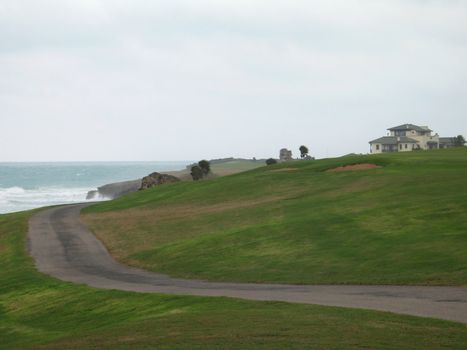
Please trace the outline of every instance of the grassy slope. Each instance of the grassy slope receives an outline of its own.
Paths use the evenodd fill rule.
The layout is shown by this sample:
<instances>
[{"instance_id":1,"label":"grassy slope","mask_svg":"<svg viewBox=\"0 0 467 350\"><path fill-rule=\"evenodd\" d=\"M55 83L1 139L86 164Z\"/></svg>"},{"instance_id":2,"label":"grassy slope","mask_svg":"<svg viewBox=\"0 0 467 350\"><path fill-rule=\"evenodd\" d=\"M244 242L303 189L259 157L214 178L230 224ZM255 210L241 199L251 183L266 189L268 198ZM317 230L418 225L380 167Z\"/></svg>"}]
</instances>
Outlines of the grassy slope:
<instances>
[{"instance_id":1,"label":"grassy slope","mask_svg":"<svg viewBox=\"0 0 467 350\"><path fill-rule=\"evenodd\" d=\"M212 170L215 174L222 175L226 175L254 169L260 167L264 165L263 161L239 160L234 160L226 162L212 165Z\"/></svg>"},{"instance_id":2,"label":"grassy slope","mask_svg":"<svg viewBox=\"0 0 467 350\"><path fill-rule=\"evenodd\" d=\"M305 348L322 349L453 349L464 349L467 341L467 326L456 323L369 311L269 302L250 302L231 299L170 296L99 290L58 281L36 272L25 250L28 213L0 215L0 349L155 349L247 349L301 349Z\"/></svg>"},{"instance_id":3,"label":"grassy slope","mask_svg":"<svg viewBox=\"0 0 467 350\"><path fill-rule=\"evenodd\" d=\"M297 161L204 182L175 184L145 191L88 208L83 218L118 259L130 264L183 277L243 281L267 281L293 283L433 284L438 285L465 285L467 280L467 148L436 151L349 157L307 162ZM335 173L322 171L336 165L367 162L383 165L382 169Z\"/></svg>"},{"instance_id":4,"label":"grassy slope","mask_svg":"<svg viewBox=\"0 0 467 350\"><path fill-rule=\"evenodd\" d=\"M211 164L211 170L214 176L223 176L235 174L241 172L251 170L260 167L264 165L264 161L242 160L231 160L226 162ZM177 177L184 181L192 181L192 178L188 169L184 169L179 171L172 171L168 172L168 173Z\"/></svg>"}]
</instances>

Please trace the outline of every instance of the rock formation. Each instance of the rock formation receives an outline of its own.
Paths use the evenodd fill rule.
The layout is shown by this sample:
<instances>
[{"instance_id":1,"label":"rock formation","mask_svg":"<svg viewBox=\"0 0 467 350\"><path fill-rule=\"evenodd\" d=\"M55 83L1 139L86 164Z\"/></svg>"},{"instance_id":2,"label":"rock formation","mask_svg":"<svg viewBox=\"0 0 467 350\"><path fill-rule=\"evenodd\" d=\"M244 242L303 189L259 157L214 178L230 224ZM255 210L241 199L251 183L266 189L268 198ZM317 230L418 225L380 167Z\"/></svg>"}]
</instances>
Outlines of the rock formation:
<instances>
[{"instance_id":1,"label":"rock formation","mask_svg":"<svg viewBox=\"0 0 467 350\"><path fill-rule=\"evenodd\" d=\"M168 183L180 182L180 179L174 176L166 174L163 174L156 172L153 173L143 178L139 190L142 190L153 187Z\"/></svg>"}]
</instances>

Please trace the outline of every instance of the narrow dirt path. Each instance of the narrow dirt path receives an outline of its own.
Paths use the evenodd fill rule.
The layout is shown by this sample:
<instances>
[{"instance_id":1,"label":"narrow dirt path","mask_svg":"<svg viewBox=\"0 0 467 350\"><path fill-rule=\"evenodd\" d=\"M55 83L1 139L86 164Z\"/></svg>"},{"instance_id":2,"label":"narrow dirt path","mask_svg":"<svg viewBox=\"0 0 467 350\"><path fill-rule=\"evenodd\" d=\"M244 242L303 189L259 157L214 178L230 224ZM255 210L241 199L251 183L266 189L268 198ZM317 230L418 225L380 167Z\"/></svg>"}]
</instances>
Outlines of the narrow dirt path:
<instances>
[{"instance_id":1,"label":"narrow dirt path","mask_svg":"<svg viewBox=\"0 0 467 350\"><path fill-rule=\"evenodd\" d=\"M207 296L219 296L258 300L268 300L347 307L370 309L420 316L431 317L467 323L467 288L463 287L395 286L333 285L291 285L269 284L222 283L172 278L166 275L146 271L122 265L114 260L103 245L80 221L80 210L90 204L79 204L51 208L40 212L31 218L29 224L29 251L35 260L38 270L61 280L84 284L98 288L115 289L139 292Z\"/></svg>"}]
</instances>

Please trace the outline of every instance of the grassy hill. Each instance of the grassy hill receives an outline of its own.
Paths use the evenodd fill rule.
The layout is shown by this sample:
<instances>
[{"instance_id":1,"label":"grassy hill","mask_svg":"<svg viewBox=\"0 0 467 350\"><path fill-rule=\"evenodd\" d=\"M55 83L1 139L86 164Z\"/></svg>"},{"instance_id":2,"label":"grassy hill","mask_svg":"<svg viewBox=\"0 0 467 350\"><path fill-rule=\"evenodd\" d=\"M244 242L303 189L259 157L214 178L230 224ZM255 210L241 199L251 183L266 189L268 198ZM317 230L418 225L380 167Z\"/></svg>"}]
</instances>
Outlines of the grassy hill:
<instances>
[{"instance_id":1,"label":"grassy hill","mask_svg":"<svg viewBox=\"0 0 467 350\"><path fill-rule=\"evenodd\" d=\"M466 150L326 160L315 162L294 162L200 183L181 183L139 193L90 208L85 216L121 259L173 273L222 279L257 280L314 281L373 281L403 278L415 283L416 279L430 283L462 284L465 280L465 196ZM59 281L37 272L26 250L27 221L33 211L0 216L0 349L249 349L364 349L464 349L467 342L467 326L458 323L372 311L286 303L245 301L226 298L211 298L135 293L96 289ZM384 168L354 172L328 173L322 171L342 164L372 161Z\"/></svg>"},{"instance_id":2,"label":"grassy hill","mask_svg":"<svg viewBox=\"0 0 467 350\"><path fill-rule=\"evenodd\" d=\"M266 162L263 160L257 160L241 159L229 158L229 159L213 161L211 164L211 170L213 177L230 175L245 171L254 169L263 166ZM184 169L177 171L171 171L167 172L167 173L177 177L184 181L192 181L192 177L189 169Z\"/></svg>"},{"instance_id":3,"label":"grassy hill","mask_svg":"<svg viewBox=\"0 0 467 350\"><path fill-rule=\"evenodd\" d=\"M457 323L371 311L271 302L244 301L225 298L210 298L160 295L101 290L59 281L39 273L35 270L31 259L26 252L27 221L31 212L0 215L0 349L10 350L45 349L113 350L146 349L299 349L309 348L327 350L338 349L416 349L425 350L445 348L463 350L467 341L467 325Z\"/></svg>"},{"instance_id":4,"label":"grassy hill","mask_svg":"<svg viewBox=\"0 0 467 350\"><path fill-rule=\"evenodd\" d=\"M365 156L355 156L315 161L294 161L203 182L174 184L137 193L88 208L82 217L116 258L128 264L183 277L230 281L304 283L406 284L465 285L467 280L467 148ZM356 163L380 164L380 169L338 172L324 171L338 166Z\"/></svg>"}]
</instances>

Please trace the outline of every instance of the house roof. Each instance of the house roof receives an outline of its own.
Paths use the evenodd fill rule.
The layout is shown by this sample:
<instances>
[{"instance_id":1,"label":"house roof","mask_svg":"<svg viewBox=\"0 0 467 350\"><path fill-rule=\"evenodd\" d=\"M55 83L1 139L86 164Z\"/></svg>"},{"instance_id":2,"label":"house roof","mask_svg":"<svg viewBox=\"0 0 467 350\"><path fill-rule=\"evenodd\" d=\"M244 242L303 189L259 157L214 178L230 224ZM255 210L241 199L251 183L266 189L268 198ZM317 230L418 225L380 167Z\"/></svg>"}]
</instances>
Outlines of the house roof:
<instances>
[{"instance_id":1,"label":"house roof","mask_svg":"<svg viewBox=\"0 0 467 350\"><path fill-rule=\"evenodd\" d=\"M386 136L371 141L369 142L370 144L375 143L377 143L385 145L395 145L399 143L417 143L419 142L411 138L403 136L398 137L394 136Z\"/></svg>"},{"instance_id":2,"label":"house roof","mask_svg":"<svg viewBox=\"0 0 467 350\"><path fill-rule=\"evenodd\" d=\"M432 131L427 127L418 126L413 124L404 124L402 125L401 125L387 129L388 130L393 131L397 131L402 130L400 131L409 130L413 130L421 132Z\"/></svg>"},{"instance_id":3,"label":"house roof","mask_svg":"<svg viewBox=\"0 0 467 350\"><path fill-rule=\"evenodd\" d=\"M439 143L455 143L456 138L454 137L440 137L439 139Z\"/></svg>"}]
</instances>

